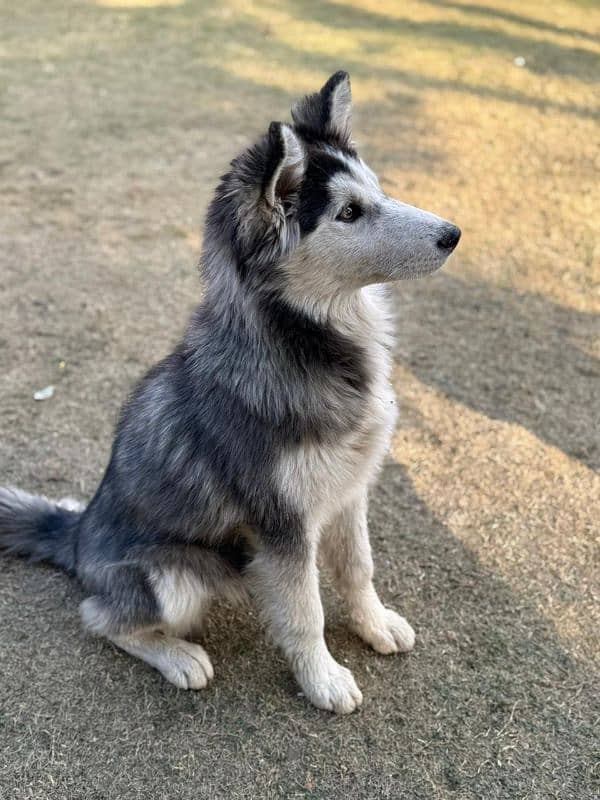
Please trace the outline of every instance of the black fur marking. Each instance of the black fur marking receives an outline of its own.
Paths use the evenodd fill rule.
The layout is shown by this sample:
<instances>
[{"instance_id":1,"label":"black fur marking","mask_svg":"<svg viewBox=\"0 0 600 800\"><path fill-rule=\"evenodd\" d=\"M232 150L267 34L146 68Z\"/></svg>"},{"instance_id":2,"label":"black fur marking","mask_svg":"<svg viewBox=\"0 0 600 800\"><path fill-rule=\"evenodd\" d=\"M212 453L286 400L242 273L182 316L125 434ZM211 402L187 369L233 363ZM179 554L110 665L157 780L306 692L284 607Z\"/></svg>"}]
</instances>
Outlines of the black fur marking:
<instances>
[{"instance_id":1,"label":"black fur marking","mask_svg":"<svg viewBox=\"0 0 600 800\"><path fill-rule=\"evenodd\" d=\"M323 150L313 149L309 156L306 172L300 191L298 215L298 220L300 227L301 235L305 235L316 229L318 223L330 201L328 186L331 179L337 172L349 172L347 165L342 159Z\"/></svg>"},{"instance_id":2,"label":"black fur marking","mask_svg":"<svg viewBox=\"0 0 600 800\"><path fill-rule=\"evenodd\" d=\"M331 76L320 91L321 103L320 126L323 131L325 131L330 122L332 114L332 103L334 91L340 83L350 80L347 72L340 70Z\"/></svg>"},{"instance_id":3,"label":"black fur marking","mask_svg":"<svg viewBox=\"0 0 600 800\"><path fill-rule=\"evenodd\" d=\"M331 125L333 92L340 83L349 79L348 72L338 71L329 79L319 92L304 97L292 110L292 114L296 132L309 145L328 143L340 149L346 154L356 156L356 150L352 145L347 131L342 132L335 130Z\"/></svg>"},{"instance_id":4,"label":"black fur marking","mask_svg":"<svg viewBox=\"0 0 600 800\"><path fill-rule=\"evenodd\" d=\"M160 609L153 589L150 584L147 572L141 565L118 565L104 571L103 593L94 598L96 608L103 618L103 627L97 633L113 635L131 633L138 629L160 624L161 619Z\"/></svg>"},{"instance_id":5,"label":"black fur marking","mask_svg":"<svg viewBox=\"0 0 600 800\"><path fill-rule=\"evenodd\" d=\"M307 315L285 303L275 295L261 297L261 307L274 338L282 343L289 357L295 361L294 366L298 373L307 375L311 372L320 370L347 385L359 395L368 388L368 377L364 356L360 348L326 323L318 323Z\"/></svg>"},{"instance_id":6,"label":"black fur marking","mask_svg":"<svg viewBox=\"0 0 600 800\"><path fill-rule=\"evenodd\" d=\"M276 170L285 156L285 146L281 130L281 122L272 122L269 127L268 135L269 143L266 154L266 161L262 177L262 192L264 193L272 178Z\"/></svg>"},{"instance_id":7,"label":"black fur marking","mask_svg":"<svg viewBox=\"0 0 600 800\"><path fill-rule=\"evenodd\" d=\"M62 508L42 497L37 497L13 491L9 489L0 489L0 547L17 555L27 556L34 561L47 561L69 572L73 572L76 564L76 552L77 530L82 513Z\"/></svg>"},{"instance_id":8,"label":"black fur marking","mask_svg":"<svg viewBox=\"0 0 600 800\"><path fill-rule=\"evenodd\" d=\"M231 566L231 568L237 572L242 572L251 562L253 557L253 553L243 540L237 538L226 542L217 548L216 551L221 558Z\"/></svg>"}]
</instances>

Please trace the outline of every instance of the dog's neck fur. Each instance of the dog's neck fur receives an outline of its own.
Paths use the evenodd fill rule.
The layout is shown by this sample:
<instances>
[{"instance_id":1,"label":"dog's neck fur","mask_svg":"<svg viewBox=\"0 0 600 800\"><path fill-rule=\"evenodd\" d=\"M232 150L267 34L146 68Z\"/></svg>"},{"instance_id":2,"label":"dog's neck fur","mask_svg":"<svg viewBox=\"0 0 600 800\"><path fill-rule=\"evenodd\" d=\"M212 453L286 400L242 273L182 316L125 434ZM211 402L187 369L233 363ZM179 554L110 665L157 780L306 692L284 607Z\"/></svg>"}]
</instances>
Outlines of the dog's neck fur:
<instances>
[{"instance_id":1,"label":"dog's neck fur","mask_svg":"<svg viewBox=\"0 0 600 800\"><path fill-rule=\"evenodd\" d=\"M367 412L370 396L389 380L393 331L387 287L372 286L332 298L328 303L311 304L290 299L281 289L243 286L238 277L231 281L232 269L224 280L214 279L216 272L210 274L205 296L193 317L183 345L193 360L202 358L203 366L216 364L214 380L228 387L257 415L283 420L290 416L304 420L301 424L312 430L311 419L321 419L320 429L334 436L352 428L357 419ZM208 347L216 355L211 360L201 357Z\"/></svg>"},{"instance_id":2,"label":"dog's neck fur","mask_svg":"<svg viewBox=\"0 0 600 800\"><path fill-rule=\"evenodd\" d=\"M285 286L254 287L242 286L236 270L231 270L226 281L210 279L201 307L211 307L213 319L218 317L225 328L236 328L240 325L260 338L260 331L269 328L269 337L272 333L270 314L276 305L277 312L287 316L291 326L295 325L308 326L323 332L334 332L348 339L365 351L370 350L372 345L390 352L394 344L394 316L390 309L390 287L381 284L362 287L351 291L341 292L325 299L313 300L308 297L299 297L287 290Z\"/></svg>"}]
</instances>

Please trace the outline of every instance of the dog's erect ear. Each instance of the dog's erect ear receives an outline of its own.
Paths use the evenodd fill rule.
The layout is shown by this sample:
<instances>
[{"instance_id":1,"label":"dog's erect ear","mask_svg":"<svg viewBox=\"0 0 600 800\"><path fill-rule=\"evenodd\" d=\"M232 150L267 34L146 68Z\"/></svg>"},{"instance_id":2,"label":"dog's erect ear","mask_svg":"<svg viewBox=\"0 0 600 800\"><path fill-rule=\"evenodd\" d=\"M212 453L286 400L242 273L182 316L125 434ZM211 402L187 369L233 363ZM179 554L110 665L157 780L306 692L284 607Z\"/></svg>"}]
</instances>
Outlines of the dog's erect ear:
<instances>
[{"instance_id":1,"label":"dog's erect ear","mask_svg":"<svg viewBox=\"0 0 600 800\"><path fill-rule=\"evenodd\" d=\"M306 96L292 107L292 117L299 133L309 139L313 138L329 140L343 147L351 147L351 94L350 79L348 73L344 71L339 71L333 74L318 93Z\"/></svg>"},{"instance_id":2,"label":"dog's erect ear","mask_svg":"<svg viewBox=\"0 0 600 800\"><path fill-rule=\"evenodd\" d=\"M269 128L268 136L269 140L269 152L263 182L263 193L266 201L271 206L283 201L292 193L297 190L302 179L304 170L304 151L300 142L289 125L278 122L272 122Z\"/></svg>"}]
</instances>

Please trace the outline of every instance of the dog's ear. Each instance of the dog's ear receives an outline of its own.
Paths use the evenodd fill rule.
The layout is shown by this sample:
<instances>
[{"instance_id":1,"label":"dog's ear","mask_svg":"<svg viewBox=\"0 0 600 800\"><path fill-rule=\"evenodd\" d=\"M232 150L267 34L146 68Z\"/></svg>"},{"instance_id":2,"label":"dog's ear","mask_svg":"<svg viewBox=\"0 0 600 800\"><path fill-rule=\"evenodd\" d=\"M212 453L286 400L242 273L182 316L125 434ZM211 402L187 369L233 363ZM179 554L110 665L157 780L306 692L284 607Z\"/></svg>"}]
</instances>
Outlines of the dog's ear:
<instances>
[{"instance_id":1,"label":"dog's ear","mask_svg":"<svg viewBox=\"0 0 600 800\"><path fill-rule=\"evenodd\" d=\"M304 150L300 142L289 125L278 122L271 122L268 133L269 151L263 181L263 195L269 206L274 206L279 202L285 202L286 198L298 189L304 173Z\"/></svg>"},{"instance_id":2,"label":"dog's ear","mask_svg":"<svg viewBox=\"0 0 600 800\"><path fill-rule=\"evenodd\" d=\"M313 138L329 140L342 147L351 147L351 108L352 104L350 80L348 73L344 71L339 71L332 75L319 92L305 97L292 107L292 117L299 133L309 139Z\"/></svg>"}]
</instances>

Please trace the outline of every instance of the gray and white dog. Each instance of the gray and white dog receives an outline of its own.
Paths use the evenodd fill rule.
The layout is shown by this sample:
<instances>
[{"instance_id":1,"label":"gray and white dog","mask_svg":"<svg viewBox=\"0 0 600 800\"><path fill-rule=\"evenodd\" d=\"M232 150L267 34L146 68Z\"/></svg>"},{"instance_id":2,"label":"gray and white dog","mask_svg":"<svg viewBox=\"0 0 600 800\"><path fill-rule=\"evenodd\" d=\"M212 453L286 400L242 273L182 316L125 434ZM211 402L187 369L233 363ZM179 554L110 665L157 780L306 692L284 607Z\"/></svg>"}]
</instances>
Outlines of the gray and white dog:
<instances>
[{"instance_id":1,"label":"gray and white dog","mask_svg":"<svg viewBox=\"0 0 600 800\"><path fill-rule=\"evenodd\" d=\"M442 266L459 241L460 229L434 215L389 198L355 150L350 133L351 94L348 74L339 71L316 93L302 99L292 110L293 124L272 123L263 139L236 158L218 187L208 212L202 258L205 293L179 346L143 378L122 410L107 471L87 508L32 496L15 489L0 489L0 546L12 552L48 561L78 576L89 596L80 606L83 625L153 666L179 688L201 689L214 675L204 648L184 637L195 634L214 597L236 597L249 591L257 602L273 640L281 647L306 697L320 708L347 714L363 700L352 674L331 656L324 638L324 617L319 593L318 556L330 568L354 631L381 654L411 650L415 634L405 619L383 605L373 584L373 565L367 527L367 496L394 429L396 411L390 382L392 325L385 283L430 274Z\"/></svg>"}]
</instances>

